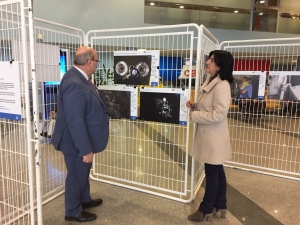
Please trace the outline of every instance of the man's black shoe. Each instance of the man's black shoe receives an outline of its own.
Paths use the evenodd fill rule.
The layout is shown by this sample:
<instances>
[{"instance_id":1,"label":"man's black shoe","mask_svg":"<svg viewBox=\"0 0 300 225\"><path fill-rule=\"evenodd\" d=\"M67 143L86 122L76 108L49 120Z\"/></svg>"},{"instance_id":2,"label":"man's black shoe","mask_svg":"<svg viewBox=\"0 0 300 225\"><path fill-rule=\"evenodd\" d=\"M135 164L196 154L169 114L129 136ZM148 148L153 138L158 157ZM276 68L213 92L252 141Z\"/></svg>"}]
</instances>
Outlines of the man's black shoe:
<instances>
[{"instance_id":1,"label":"man's black shoe","mask_svg":"<svg viewBox=\"0 0 300 225\"><path fill-rule=\"evenodd\" d=\"M65 220L68 221L83 222L87 222L96 220L97 216L96 214L91 213L83 211L78 215L74 216L65 216Z\"/></svg>"},{"instance_id":2,"label":"man's black shoe","mask_svg":"<svg viewBox=\"0 0 300 225\"><path fill-rule=\"evenodd\" d=\"M82 204L82 207L83 209L96 207L102 204L103 202L103 200L101 199L95 199L93 200L92 200L88 203Z\"/></svg>"}]
</instances>

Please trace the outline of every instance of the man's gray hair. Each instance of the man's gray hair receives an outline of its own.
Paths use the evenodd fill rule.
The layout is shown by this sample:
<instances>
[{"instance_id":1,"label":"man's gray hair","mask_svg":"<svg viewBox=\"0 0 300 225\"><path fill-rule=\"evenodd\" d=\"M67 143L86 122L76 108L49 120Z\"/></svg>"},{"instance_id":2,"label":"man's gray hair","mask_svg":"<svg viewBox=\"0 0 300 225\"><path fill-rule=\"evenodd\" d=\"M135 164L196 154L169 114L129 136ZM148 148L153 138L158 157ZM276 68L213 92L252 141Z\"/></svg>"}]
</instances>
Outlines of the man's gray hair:
<instances>
[{"instance_id":1,"label":"man's gray hair","mask_svg":"<svg viewBox=\"0 0 300 225\"><path fill-rule=\"evenodd\" d=\"M89 49L88 49L83 53L79 54L75 54L74 59L74 64L77 65L81 65L79 66L85 65L87 61L89 58L94 59L94 52L92 48Z\"/></svg>"}]
</instances>

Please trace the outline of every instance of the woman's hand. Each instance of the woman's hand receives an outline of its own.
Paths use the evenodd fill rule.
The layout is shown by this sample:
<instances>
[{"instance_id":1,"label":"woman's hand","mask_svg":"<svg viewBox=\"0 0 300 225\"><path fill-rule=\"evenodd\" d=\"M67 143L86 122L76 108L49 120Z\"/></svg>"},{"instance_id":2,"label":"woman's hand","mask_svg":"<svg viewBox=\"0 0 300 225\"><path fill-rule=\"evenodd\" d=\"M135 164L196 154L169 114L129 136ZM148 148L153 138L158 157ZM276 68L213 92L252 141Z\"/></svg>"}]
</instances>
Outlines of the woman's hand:
<instances>
[{"instance_id":1,"label":"woman's hand","mask_svg":"<svg viewBox=\"0 0 300 225\"><path fill-rule=\"evenodd\" d=\"M189 108L194 108L195 107L195 103L193 101L189 100L186 102L186 106Z\"/></svg>"}]
</instances>

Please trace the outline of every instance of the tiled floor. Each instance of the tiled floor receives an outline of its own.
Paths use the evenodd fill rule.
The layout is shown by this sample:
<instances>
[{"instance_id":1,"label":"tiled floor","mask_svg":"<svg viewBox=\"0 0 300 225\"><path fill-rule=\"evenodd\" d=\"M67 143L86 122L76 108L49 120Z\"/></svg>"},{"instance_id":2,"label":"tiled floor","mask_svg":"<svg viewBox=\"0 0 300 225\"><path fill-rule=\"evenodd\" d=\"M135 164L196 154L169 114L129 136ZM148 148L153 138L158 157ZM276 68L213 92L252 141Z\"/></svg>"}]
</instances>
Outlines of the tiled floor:
<instances>
[{"instance_id":1,"label":"tiled floor","mask_svg":"<svg viewBox=\"0 0 300 225\"><path fill-rule=\"evenodd\" d=\"M300 218L299 210L300 194L299 195L300 186L299 182L245 171L227 168L226 171L228 183L228 211L227 218L214 218L212 222L203 221L202 224L239 225L237 224L254 225L276 225L278 224L295 225L299 224ZM188 215L196 210L203 196L204 189L202 187L194 202L186 204L119 187L101 183L95 181L91 181L91 187L92 197L97 198L101 198L105 201L102 206L88 210L98 215L97 220L88 224L106 224L139 225L143 224L147 225L162 224L198 224L187 219ZM45 225L76 224L75 222L68 222L64 221L64 197L63 195L43 206L43 220Z\"/></svg>"},{"instance_id":2,"label":"tiled floor","mask_svg":"<svg viewBox=\"0 0 300 225\"><path fill-rule=\"evenodd\" d=\"M297 208L300 201L300 196L299 192L300 182L236 169L226 168L228 184L228 214L226 219L214 218L212 223L203 220L202 224L219 224L274 225L279 224L296 225L300 219ZM186 219L188 215L196 210L203 196L205 189L201 188L194 202L186 204L115 186L91 180L92 194L96 198L103 198L104 202L102 206L90 210L98 215L98 219L90 224L196 224ZM132 174L128 178L139 182L149 174L153 174L153 171L143 174L148 168L154 158L164 161L165 165L174 163L180 165L184 160L185 150L183 144L186 141L179 137L172 127L147 125L131 127L131 124L124 126L119 122L115 121L115 128L114 138L121 138L118 133L134 132L137 138L132 146L128 145L130 141L126 139L122 139L130 150L123 155L123 159L115 152L99 154L99 164L103 167L108 159L114 160L116 164L111 171L115 172L114 176L123 176L115 169L122 161L122 165L128 163L126 169L130 165L136 166L127 171ZM244 157L245 161L267 166L271 165L282 167L284 163L291 165L287 157L293 151L297 152L297 138L289 132L277 131L283 128L290 128L292 122L286 118L279 118L280 121L260 120L249 122L229 119L231 135L235 142L233 159L237 160L237 157ZM73 224L64 221L63 202L63 195L48 204L43 209L44 224ZM176 170L171 173L170 177L180 173L180 167L173 166ZM275 156L283 161L274 164L274 151L279 153ZM151 165L157 172L161 172L163 168L157 168L159 164ZM124 161L125 156L132 155L129 162ZM169 146L163 143L173 143L171 152ZM260 156L250 158L251 154ZM139 167L141 174L133 173L139 171ZM165 178L158 174L161 180ZM299 123L298 119L292 123ZM162 173L168 177L167 173ZM164 184L167 182L159 181ZM102 171L100 166L98 170Z\"/></svg>"}]
</instances>

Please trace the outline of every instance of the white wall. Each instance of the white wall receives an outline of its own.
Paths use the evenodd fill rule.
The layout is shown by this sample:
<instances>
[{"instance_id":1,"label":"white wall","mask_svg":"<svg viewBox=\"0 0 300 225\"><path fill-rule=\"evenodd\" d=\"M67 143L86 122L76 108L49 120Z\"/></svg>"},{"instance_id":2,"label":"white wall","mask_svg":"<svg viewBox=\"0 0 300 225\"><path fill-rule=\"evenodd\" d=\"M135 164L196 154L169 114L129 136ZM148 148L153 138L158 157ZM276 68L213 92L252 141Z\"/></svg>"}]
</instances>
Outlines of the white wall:
<instances>
[{"instance_id":1,"label":"white wall","mask_svg":"<svg viewBox=\"0 0 300 225\"><path fill-rule=\"evenodd\" d=\"M145 26L144 22L144 0L36 0L34 3L34 13L35 17L60 23L79 28L86 32L90 30L103 29L137 27Z\"/></svg>"},{"instance_id":2,"label":"white wall","mask_svg":"<svg viewBox=\"0 0 300 225\"><path fill-rule=\"evenodd\" d=\"M84 0L67 0L63 1L59 0L36 0L34 3L34 16L40 18L82 29L85 33L90 30L104 29L123 28L138 27L151 26L151 24L144 24L144 0ZM284 34L265 32L256 32L232 30L216 29L209 29L216 38L221 42L227 40L261 39L268 38L299 37L300 35Z\"/></svg>"}]
</instances>

